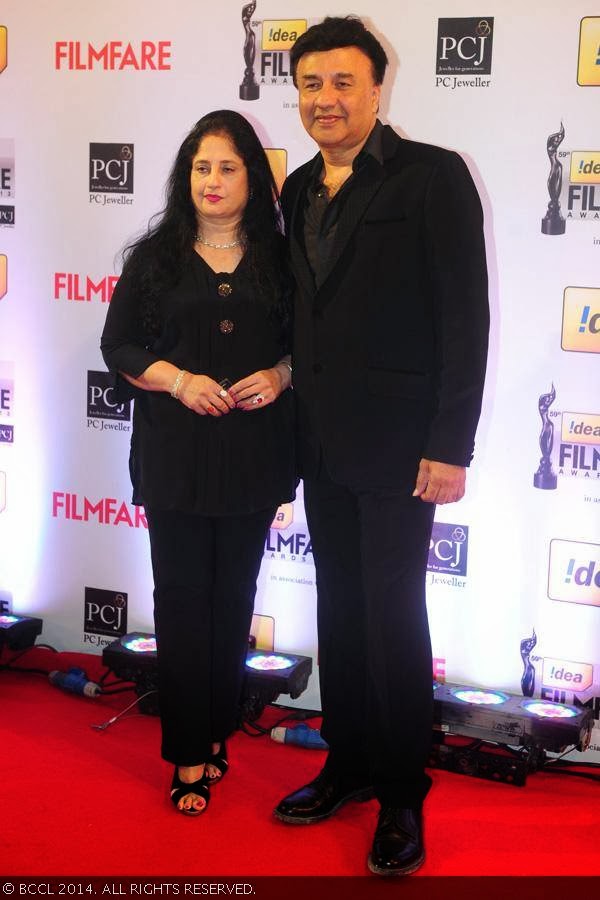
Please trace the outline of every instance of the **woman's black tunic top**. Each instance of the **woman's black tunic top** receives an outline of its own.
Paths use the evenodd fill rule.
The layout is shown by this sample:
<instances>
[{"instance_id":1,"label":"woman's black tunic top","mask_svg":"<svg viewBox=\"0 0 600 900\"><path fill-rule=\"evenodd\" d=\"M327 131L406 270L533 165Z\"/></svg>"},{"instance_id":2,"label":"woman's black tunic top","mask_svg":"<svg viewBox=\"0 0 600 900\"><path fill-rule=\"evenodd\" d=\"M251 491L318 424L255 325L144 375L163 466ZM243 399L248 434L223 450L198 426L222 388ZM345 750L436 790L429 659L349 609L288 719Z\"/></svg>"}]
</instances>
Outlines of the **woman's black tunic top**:
<instances>
[{"instance_id":1,"label":"woman's black tunic top","mask_svg":"<svg viewBox=\"0 0 600 900\"><path fill-rule=\"evenodd\" d=\"M275 402L251 412L236 410L220 417L198 415L165 392L140 391L119 378L119 395L135 399L130 458L130 471L133 487L133 503L162 510L174 510L210 516L246 514L293 500L295 487L293 452L293 403L290 389L282 393ZM121 371L137 378L150 364L163 359L192 373L208 375L217 381L227 377L232 383L260 369L271 368L288 349L279 325L255 295L245 256L233 273L216 273L194 252L178 284L160 300L160 333L151 339L144 335L139 302L125 275L120 279L114 291L100 345L108 369L115 374Z\"/></svg>"}]
</instances>

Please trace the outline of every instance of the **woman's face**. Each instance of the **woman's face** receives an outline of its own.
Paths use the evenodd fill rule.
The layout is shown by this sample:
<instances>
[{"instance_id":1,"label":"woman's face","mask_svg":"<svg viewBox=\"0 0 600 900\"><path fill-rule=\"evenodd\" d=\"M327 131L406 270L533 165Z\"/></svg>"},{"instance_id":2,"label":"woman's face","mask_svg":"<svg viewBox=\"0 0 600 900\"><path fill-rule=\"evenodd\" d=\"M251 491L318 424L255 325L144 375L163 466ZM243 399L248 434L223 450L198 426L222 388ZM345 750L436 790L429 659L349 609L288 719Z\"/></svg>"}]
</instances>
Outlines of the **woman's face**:
<instances>
[{"instance_id":1,"label":"woman's face","mask_svg":"<svg viewBox=\"0 0 600 900\"><path fill-rule=\"evenodd\" d=\"M240 220L248 199L248 174L244 161L238 154L230 138L224 134L209 134L203 138L193 159L190 178L191 196L199 223L234 224Z\"/></svg>"}]
</instances>

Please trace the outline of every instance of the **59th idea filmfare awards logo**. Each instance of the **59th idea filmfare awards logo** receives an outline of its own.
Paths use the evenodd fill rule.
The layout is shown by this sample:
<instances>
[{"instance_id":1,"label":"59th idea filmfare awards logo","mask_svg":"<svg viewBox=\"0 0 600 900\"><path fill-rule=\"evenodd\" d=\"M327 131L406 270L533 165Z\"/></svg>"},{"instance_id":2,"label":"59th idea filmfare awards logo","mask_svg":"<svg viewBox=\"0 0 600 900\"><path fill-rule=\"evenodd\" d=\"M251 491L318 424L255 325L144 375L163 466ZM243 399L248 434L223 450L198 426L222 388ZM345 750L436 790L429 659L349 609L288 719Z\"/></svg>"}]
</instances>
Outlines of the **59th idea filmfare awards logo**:
<instances>
[{"instance_id":1,"label":"59th idea filmfare awards logo","mask_svg":"<svg viewBox=\"0 0 600 900\"><path fill-rule=\"evenodd\" d=\"M491 74L494 24L494 17L480 17L463 18L438 18L438 28L436 58L436 73L435 86L454 90L467 87L486 88L490 86L491 78L481 77Z\"/></svg>"},{"instance_id":2,"label":"59th idea filmfare awards logo","mask_svg":"<svg viewBox=\"0 0 600 900\"><path fill-rule=\"evenodd\" d=\"M0 138L0 227L7 227L12 228L15 224L15 208L13 204L5 202L12 200L15 195L15 164L14 139Z\"/></svg>"},{"instance_id":3,"label":"59th idea filmfare awards logo","mask_svg":"<svg viewBox=\"0 0 600 900\"><path fill-rule=\"evenodd\" d=\"M293 563L304 568L299 572L292 567L278 568L271 571L270 576L271 581L293 583L309 586L314 585L314 563L311 539L305 523L296 523L294 519L294 503L285 503L280 505L272 522L266 540L263 555L263 561L284 564Z\"/></svg>"},{"instance_id":4,"label":"59th idea filmfare awards logo","mask_svg":"<svg viewBox=\"0 0 600 900\"><path fill-rule=\"evenodd\" d=\"M257 0L252 0L241 7L241 19L240 42L243 64L243 74L239 89L239 99L246 101L258 100L260 96L261 86L293 85L289 59L289 51L298 37L307 30L307 19L254 19L257 8ZM296 106L296 103L283 105Z\"/></svg>"},{"instance_id":5,"label":"59th idea filmfare awards logo","mask_svg":"<svg viewBox=\"0 0 600 900\"><path fill-rule=\"evenodd\" d=\"M520 643L520 654L522 662L521 691L524 697L538 697L542 700L570 705L593 710L595 721L600 719L600 667L589 663L539 654L538 637L534 628L531 635L522 639ZM534 648L538 648L538 653L534 653Z\"/></svg>"},{"instance_id":6,"label":"59th idea filmfare awards logo","mask_svg":"<svg viewBox=\"0 0 600 900\"><path fill-rule=\"evenodd\" d=\"M14 427L9 420L13 415L14 393L14 363L0 360L0 444L13 444L14 440Z\"/></svg>"},{"instance_id":7,"label":"59th idea filmfare awards logo","mask_svg":"<svg viewBox=\"0 0 600 900\"><path fill-rule=\"evenodd\" d=\"M565 234L568 223L593 223L600 226L600 149L574 150L560 149L566 133L563 121L558 130L548 135L546 142L546 151L549 163L547 182L548 201L546 211L541 220L541 233L550 236L559 236ZM600 237L594 237L594 244L600 245Z\"/></svg>"},{"instance_id":8,"label":"59th idea filmfare awards logo","mask_svg":"<svg viewBox=\"0 0 600 900\"><path fill-rule=\"evenodd\" d=\"M133 197L128 196L134 193L134 143L89 143L89 204L114 205L120 206L133 204Z\"/></svg>"},{"instance_id":9,"label":"59th idea filmfare awards logo","mask_svg":"<svg viewBox=\"0 0 600 900\"><path fill-rule=\"evenodd\" d=\"M558 485L558 477L575 478L588 482L600 480L600 415L596 413L577 411L564 411L552 409L557 393L553 382L550 391L539 396L538 401L538 410L541 421L541 427L539 435L539 447L541 454L538 467L533 476L533 487L543 490L555 490ZM557 435L557 424L560 428Z\"/></svg>"},{"instance_id":10,"label":"59th idea filmfare awards logo","mask_svg":"<svg viewBox=\"0 0 600 900\"><path fill-rule=\"evenodd\" d=\"M83 642L96 646L103 646L127 633L128 594L124 592L108 590L90 587L85 587L84 604L84 633ZM106 636L109 640L100 636Z\"/></svg>"}]
</instances>

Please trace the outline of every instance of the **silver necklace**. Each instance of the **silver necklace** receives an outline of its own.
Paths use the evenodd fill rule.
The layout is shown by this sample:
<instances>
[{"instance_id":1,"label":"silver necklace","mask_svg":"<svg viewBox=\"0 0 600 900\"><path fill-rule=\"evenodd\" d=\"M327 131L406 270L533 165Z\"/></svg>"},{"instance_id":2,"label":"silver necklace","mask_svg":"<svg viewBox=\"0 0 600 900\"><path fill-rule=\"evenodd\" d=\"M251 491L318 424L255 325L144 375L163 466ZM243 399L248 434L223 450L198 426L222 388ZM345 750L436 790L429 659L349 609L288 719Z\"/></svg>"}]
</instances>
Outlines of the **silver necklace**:
<instances>
[{"instance_id":1,"label":"silver necklace","mask_svg":"<svg viewBox=\"0 0 600 900\"><path fill-rule=\"evenodd\" d=\"M238 246L243 242L239 239L235 240L231 242L222 244L212 242L205 239L199 234L195 237L195 241L199 243L214 249L231 249Z\"/></svg>"}]
</instances>

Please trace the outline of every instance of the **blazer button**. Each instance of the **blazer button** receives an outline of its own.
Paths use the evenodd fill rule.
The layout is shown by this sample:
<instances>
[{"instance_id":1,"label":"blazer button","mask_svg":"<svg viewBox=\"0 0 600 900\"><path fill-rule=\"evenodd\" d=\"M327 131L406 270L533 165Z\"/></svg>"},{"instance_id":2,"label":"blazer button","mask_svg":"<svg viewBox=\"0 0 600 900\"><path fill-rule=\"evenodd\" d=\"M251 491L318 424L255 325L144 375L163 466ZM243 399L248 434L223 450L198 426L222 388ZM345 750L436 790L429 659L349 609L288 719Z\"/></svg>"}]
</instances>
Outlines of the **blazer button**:
<instances>
[{"instance_id":1,"label":"blazer button","mask_svg":"<svg viewBox=\"0 0 600 900\"><path fill-rule=\"evenodd\" d=\"M232 286L228 283L220 283L217 288L218 295L223 298L230 296L232 292Z\"/></svg>"},{"instance_id":2,"label":"blazer button","mask_svg":"<svg viewBox=\"0 0 600 900\"><path fill-rule=\"evenodd\" d=\"M224 319L219 322L219 329L222 334L230 334L234 329L234 323L228 319Z\"/></svg>"},{"instance_id":3,"label":"blazer button","mask_svg":"<svg viewBox=\"0 0 600 900\"><path fill-rule=\"evenodd\" d=\"M312 367L313 373L318 374L322 372L323 368L322 364L318 363L314 363Z\"/></svg>"}]
</instances>

